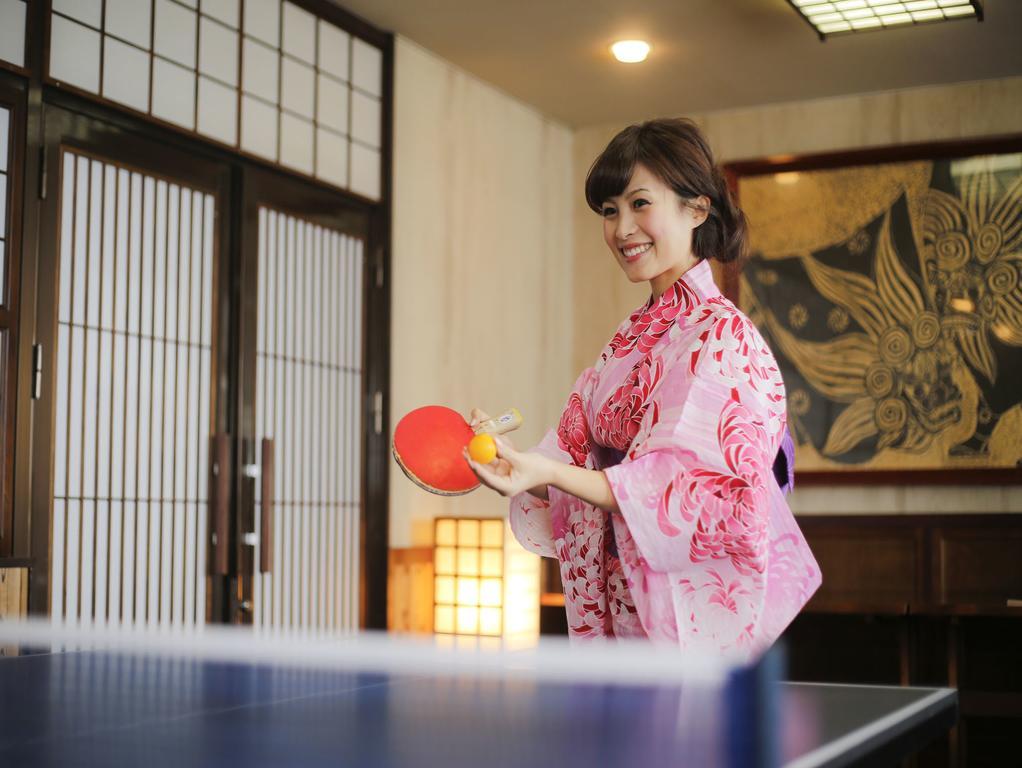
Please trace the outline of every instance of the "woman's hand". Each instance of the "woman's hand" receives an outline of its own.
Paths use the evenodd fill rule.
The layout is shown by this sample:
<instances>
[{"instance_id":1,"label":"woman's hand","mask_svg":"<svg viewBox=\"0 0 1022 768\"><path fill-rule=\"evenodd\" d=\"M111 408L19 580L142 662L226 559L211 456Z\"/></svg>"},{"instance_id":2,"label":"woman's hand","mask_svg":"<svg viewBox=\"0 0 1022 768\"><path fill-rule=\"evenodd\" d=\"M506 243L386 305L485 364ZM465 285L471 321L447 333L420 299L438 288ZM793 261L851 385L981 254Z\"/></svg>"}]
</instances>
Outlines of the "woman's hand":
<instances>
[{"instance_id":1,"label":"woman's hand","mask_svg":"<svg viewBox=\"0 0 1022 768\"><path fill-rule=\"evenodd\" d=\"M470 467L481 483L507 497L513 496L532 489L543 488L551 482L553 476L554 462L539 454L516 451L505 436L494 436L497 449L497 457L488 464L484 465L472 460L465 448L463 454Z\"/></svg>"},{"instance_id":2,"label":"woman's hand","mask_svg":"<svg viewBox=\"0 0 1022 768\"><path fill-rule=\"evenodd\" d=\"M469 426L475 431L478 425L491 420L491 418L488 414L477 408L473 408L470 413L469 418ZM505 440L513 449L514 446L510 439L505 436Z\"/></svg>"},{"instance_id":3,"label":"woman's hand","mask_svg":"<svg viewBox=\"0 0 1022 768\"><path fill-rule=\"evenodd\" d=\"M516 451L507 437L494 435L498 456L486 466L471 460L466 447L463 451L464 458L481 483L507 497L526 491L543 500L549 500L549 485L614 514L619 511L619 506L604 471L587 469L559 463L537 453ZM490 418L485 412L473 407L470 416L470 426L474 427Z\"/></svg>"},{"instance_id":4,"label":"woman's hand","mask_svg":"<svg viewBox=\"0 0 1022 768\"><path fill-rule=\"evenodd\" d=\"M488 414L477 408L472 408L469 417L469 426L474 430L479 424L488 420L491 418Z\"/></svg>"}]
</instances>

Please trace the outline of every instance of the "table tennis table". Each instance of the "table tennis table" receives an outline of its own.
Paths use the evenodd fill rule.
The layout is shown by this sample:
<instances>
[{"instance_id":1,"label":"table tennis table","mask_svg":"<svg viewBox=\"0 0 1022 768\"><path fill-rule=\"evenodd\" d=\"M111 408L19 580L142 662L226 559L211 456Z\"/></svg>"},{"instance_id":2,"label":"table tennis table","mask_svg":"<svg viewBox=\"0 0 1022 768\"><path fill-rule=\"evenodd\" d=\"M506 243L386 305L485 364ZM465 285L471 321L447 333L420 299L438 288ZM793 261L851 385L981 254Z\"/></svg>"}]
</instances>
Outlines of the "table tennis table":
<instances>
[{"instance_id":1,"label":"table tennis table","mask_svg":"<svg viewBox=\"0 0 1022 768\"><path fill-rule=\"evenodd\" d=\"M141 653L123 647L35 652L0 658L0 766L33 766L236 766L240 768L271 766L434 766L500 768L507 766L683 766L743 768L780 765L798 767L893 764L954 724L957 714L957 693L947 689L793 683L763 680L762 665L718 681L703 679L680 683L666 674L661 682L647 675L634 681L610 678L591 683L559 675L535 675L504 662L499 674L472 674L470 668L433 671L420 660L375 672L378 662L345 670L300 650L281 663L270 654L237 646L241 660L168 654L163 651ZM553 671L572 665L554 659Z\"/></svg>"}]
</instances>

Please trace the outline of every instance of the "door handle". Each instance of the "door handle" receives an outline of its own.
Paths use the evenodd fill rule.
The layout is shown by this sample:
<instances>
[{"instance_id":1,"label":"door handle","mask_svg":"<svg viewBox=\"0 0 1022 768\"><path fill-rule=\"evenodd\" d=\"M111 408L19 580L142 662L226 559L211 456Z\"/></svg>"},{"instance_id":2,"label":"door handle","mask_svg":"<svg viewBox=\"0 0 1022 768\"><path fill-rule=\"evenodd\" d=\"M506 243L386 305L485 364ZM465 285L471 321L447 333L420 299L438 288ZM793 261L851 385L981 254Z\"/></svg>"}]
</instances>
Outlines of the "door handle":
<instances>
[{"instance_id":1,"label":"door handle","mask_svg":"<svg viewBox=\"0 0 1022 768\"><path fill-rule=\"evenodd\" d=\"M260 509L261 513L260 522L260 557L259 568L262 573L271 572L273 564L273 524L275 459L274 454L274 442L272 438L262 438L261 445L261 478Z\"/></svg>"},{"instance_id":2,"label":"door handle","mask_svg":"<svg viewBox=\"0 0 1022 768\"><path fill-rule=\"evenodd\" d=\"M213 550L213 574L227 575L229 570L229 559L230 549L229 544L231 468L230 451L230 436L226 434L217 434L212 437L212 472L213 476L211 501L212 505L213 532L212 536Z\"/></svg>"}]
</instances>

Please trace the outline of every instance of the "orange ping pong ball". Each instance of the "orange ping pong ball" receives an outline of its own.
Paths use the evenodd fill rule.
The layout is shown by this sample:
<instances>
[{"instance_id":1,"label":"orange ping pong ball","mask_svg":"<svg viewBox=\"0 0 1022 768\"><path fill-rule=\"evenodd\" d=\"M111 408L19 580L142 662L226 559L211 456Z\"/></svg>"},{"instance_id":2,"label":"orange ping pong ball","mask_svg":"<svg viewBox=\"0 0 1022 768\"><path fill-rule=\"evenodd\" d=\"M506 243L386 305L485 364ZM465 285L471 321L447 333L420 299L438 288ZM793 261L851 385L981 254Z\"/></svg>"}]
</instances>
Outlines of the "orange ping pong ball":
<instances>
[{"instance_id":1,"label":"orange ping pong ball","mask_svg":"<svg viewBox=\"0 0 1022 768\"><path fill-rule=\"evenodd\" d=\"M472 438L468 446L469 454L474 461L481 464L489 464L496 456L497 451L494 439L489 433L481 433Z\"/></svg>"}]
</instances>

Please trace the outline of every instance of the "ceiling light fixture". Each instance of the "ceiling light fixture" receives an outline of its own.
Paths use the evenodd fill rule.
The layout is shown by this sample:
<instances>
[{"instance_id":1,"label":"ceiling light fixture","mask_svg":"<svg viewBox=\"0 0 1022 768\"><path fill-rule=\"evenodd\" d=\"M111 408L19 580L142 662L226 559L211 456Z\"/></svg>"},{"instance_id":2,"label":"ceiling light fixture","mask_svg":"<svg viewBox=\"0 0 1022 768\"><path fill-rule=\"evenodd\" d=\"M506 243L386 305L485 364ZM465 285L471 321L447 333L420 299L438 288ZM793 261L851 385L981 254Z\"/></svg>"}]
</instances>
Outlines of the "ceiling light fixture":
<instances>
[{"instance_id":1,"label":"ceiling light fixture","mask_svg":"<svg viewBox=\"0 0 1022 768\"><path fill-rule=\"evenodd\" d=\"M830 0L788 0L789 4L812 26L822 41L829 36L873 30L971 18L983 21L983 10L980 0Z\"/></svg>"},{"instance_id":2,"label":"ceiling light fixture","mask_svg":"<svg viewBox=\"0 0 1022 768\"><path fill-rule=\"evenodd\" d=\"M614 43L611 47L611 51L617 60L626 63L637 63L645 60L650 50L650 46L647 42L640 40L622 40Z\"/></svg>"}]
</instances>

